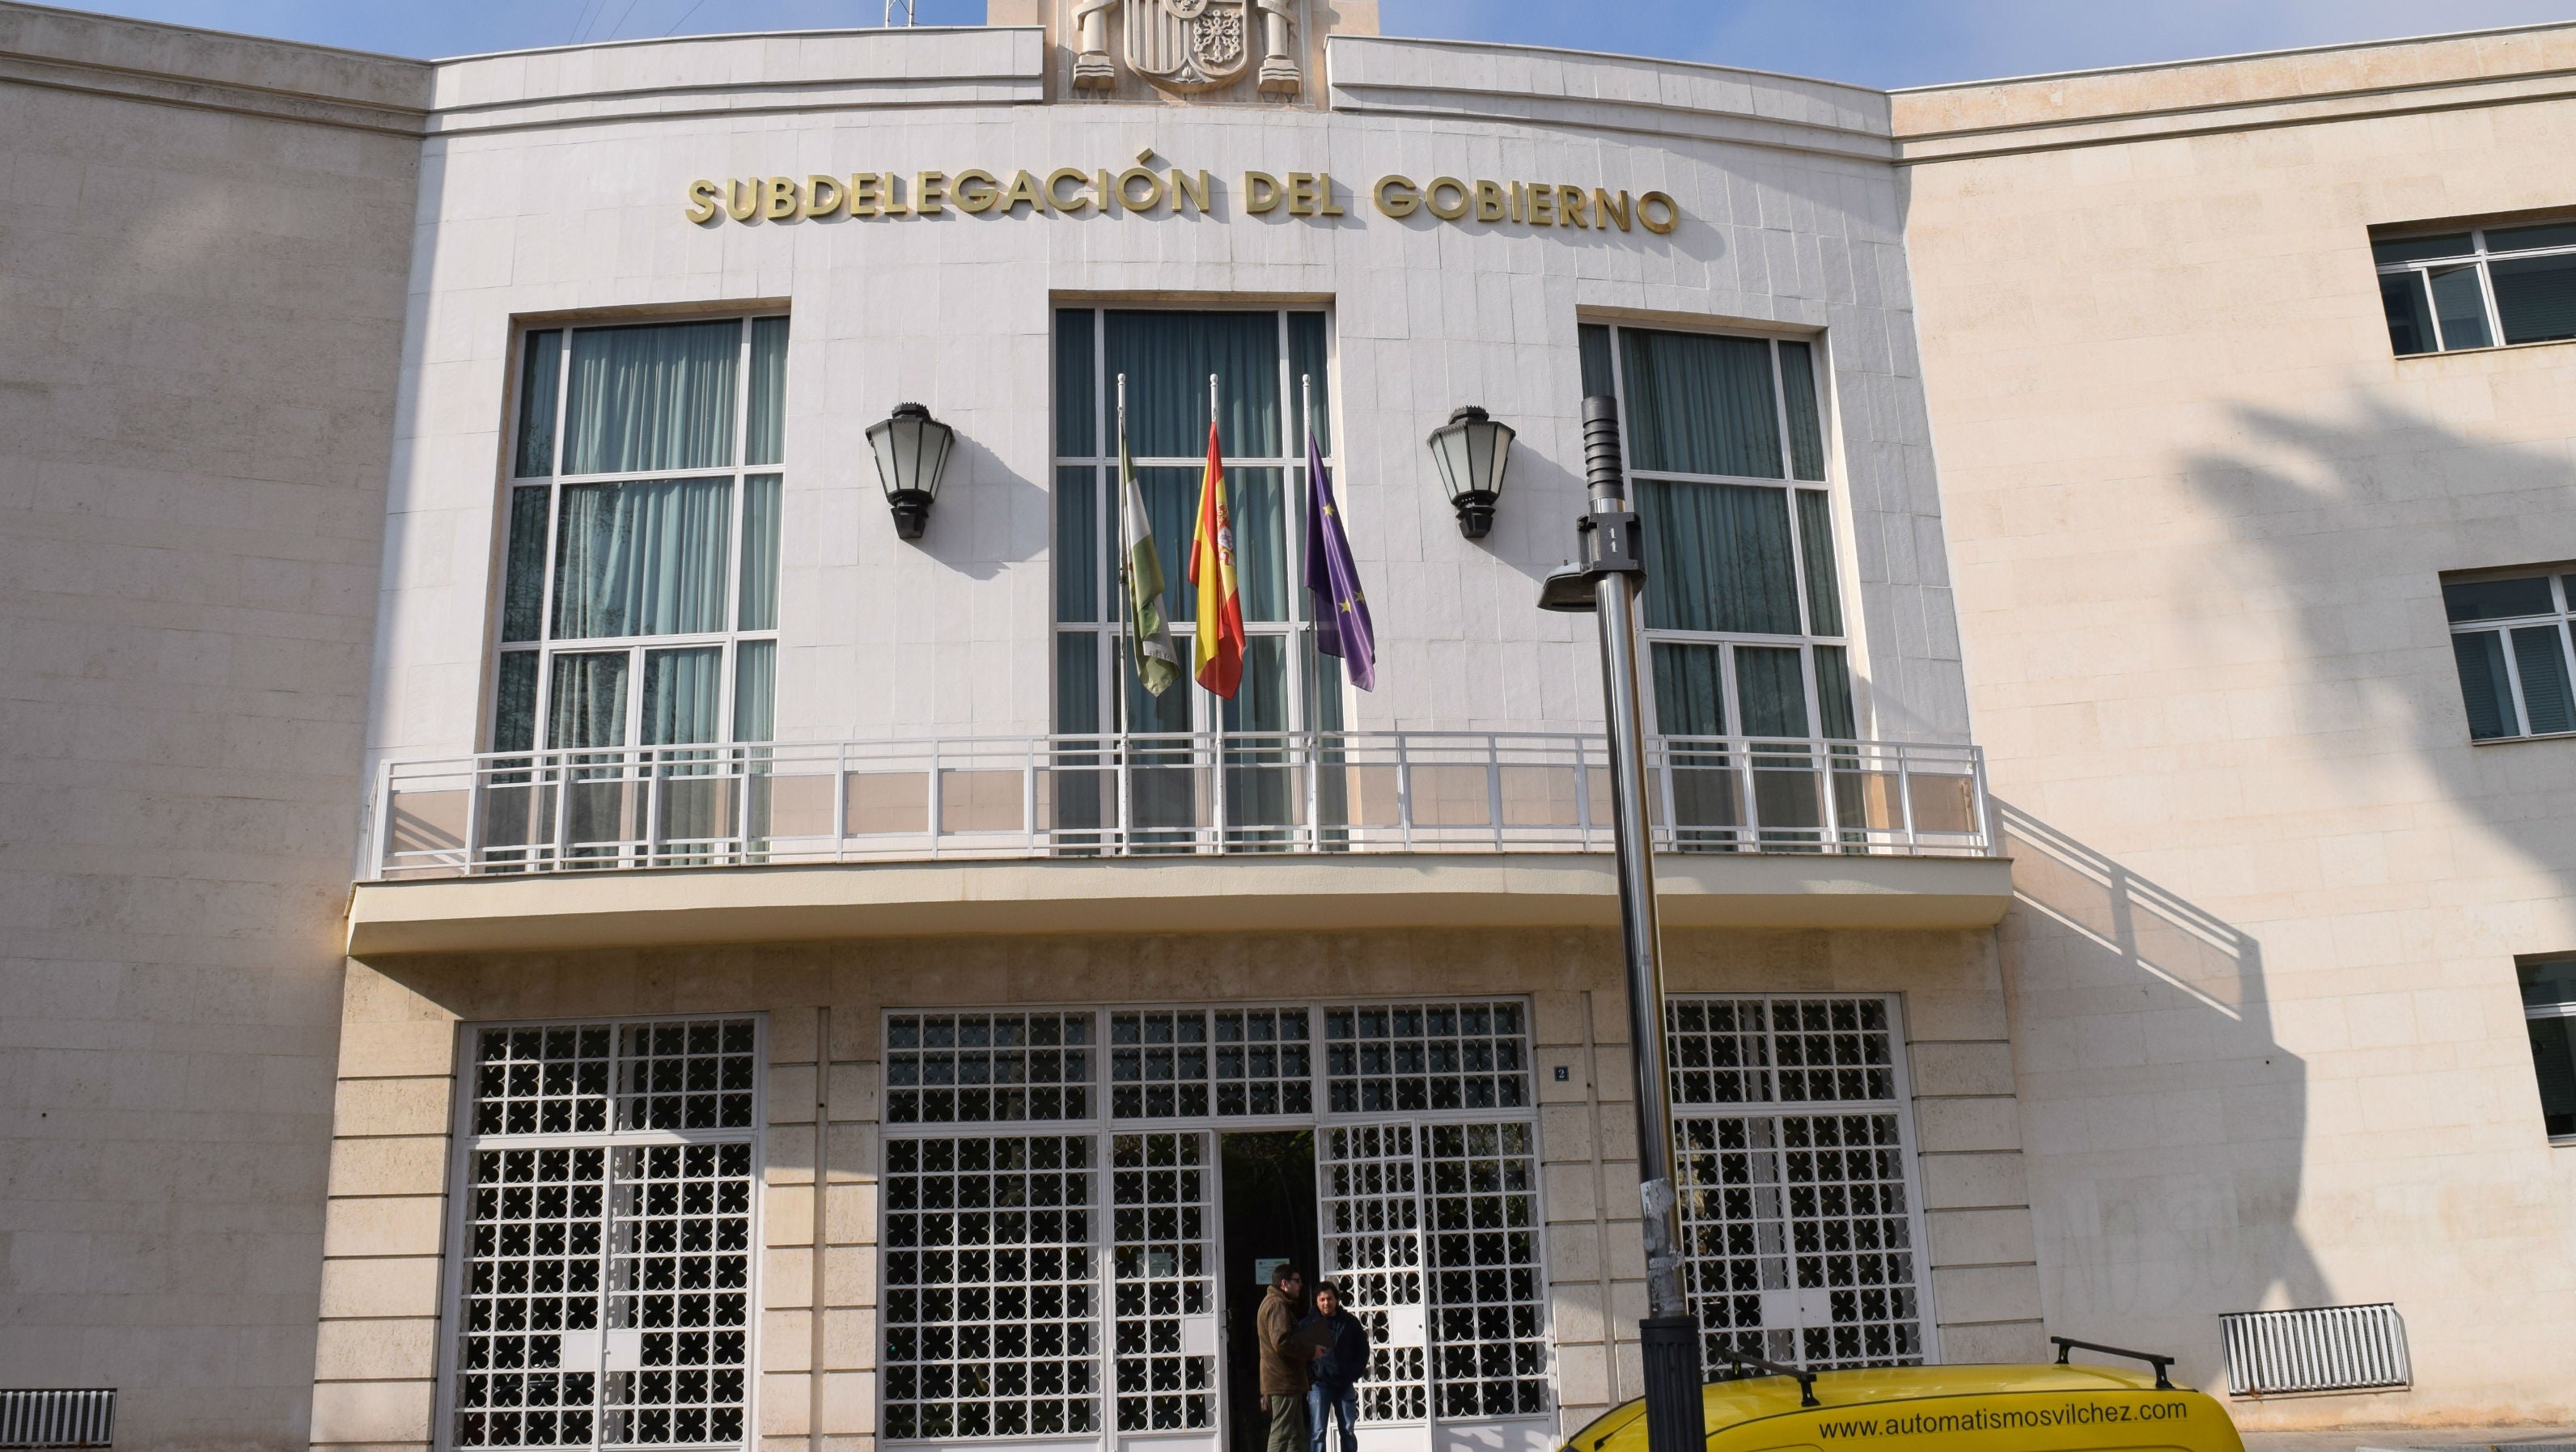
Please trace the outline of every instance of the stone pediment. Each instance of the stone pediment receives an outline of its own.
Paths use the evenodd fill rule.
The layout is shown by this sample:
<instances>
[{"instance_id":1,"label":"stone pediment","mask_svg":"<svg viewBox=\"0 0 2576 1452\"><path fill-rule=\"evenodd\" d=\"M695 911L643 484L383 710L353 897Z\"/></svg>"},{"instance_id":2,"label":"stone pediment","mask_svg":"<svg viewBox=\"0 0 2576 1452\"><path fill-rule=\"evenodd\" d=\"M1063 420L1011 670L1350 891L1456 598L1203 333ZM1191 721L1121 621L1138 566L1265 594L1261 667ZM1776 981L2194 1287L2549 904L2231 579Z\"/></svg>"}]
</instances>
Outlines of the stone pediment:
<instances>
[{"instance_id":1,"label":"stone pediment","mask_svg":"<svg viewBox=\"0 0 2576 1452\"><path fill-rule=\"evenodd\" d=\"M1050 55L1048 94L1053 100L1322 106L1324 41L1327 34L1376 34L1375 0L1035 0L1034 4L995 0L994 13L1024 8L1047 29Z\"/></svg>"}]
</instances>

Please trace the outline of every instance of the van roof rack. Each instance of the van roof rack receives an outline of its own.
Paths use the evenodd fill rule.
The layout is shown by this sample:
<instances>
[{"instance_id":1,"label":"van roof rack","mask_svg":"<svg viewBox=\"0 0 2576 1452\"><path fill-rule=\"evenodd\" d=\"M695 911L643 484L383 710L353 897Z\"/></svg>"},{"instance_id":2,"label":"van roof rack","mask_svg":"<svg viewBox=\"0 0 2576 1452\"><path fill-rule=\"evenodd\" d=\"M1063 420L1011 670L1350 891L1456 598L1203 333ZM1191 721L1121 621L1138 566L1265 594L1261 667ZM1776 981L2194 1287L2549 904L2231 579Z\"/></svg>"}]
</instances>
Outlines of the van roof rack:
<instances>
[{"instance_id":1,"label":"van roof rack","mask_svg":"<svg viewBox=\"0 0 2576 1452\"><path fill-rule=\"evenodd\" d=\"M2173 1356L2132 1350L2052 1335L2049 1339L2058 1349L2056 1364L2068 1365L2070 1349L2082 1349L2107 1355L2143 1361L2151 1364L2155 1372L2156 1388L2162 1390L2174 1390L2166 1370L2177 1359Z\"/></svg>"},{"instance_id":2,"label":"van roof rack","mask_svg":"<svg viewBox=\"0 0 2576 1452\"><path fill-rule=\"evenodd\" d=\"M1760 1368L1763 1374L1792 1377L1797 1380L1800 1387L1802 1407L1815 1407L1821 1405L1812 1390L1817 1377L1814 1372L1792 1365L1783 1364L1740 1353L1731 1352L1726 1355L1730 1369L1738 1379L1747 1375L1742 1369L1748 1366Z\"/></svg>"}]
</instances>

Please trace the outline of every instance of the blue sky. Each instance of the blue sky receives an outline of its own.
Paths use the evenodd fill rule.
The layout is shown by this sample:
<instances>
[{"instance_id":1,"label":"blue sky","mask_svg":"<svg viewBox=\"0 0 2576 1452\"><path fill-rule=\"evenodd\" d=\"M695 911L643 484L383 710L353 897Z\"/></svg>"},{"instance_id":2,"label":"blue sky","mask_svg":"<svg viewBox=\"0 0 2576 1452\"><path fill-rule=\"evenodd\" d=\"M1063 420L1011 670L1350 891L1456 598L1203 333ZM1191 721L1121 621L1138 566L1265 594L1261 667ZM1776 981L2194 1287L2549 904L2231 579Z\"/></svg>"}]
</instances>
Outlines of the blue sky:
<instances>
[{"instance_id":1,"label":"blue sky","mask_svg":"<svg viewBox=\"0 0 2576 1452\"><path fill-rule=\"evenodd\" d=\"M1391 33L1497 40L1677 57L1799 73L1880 86L1899 86L2576 18L2576 0L2457 0L2431 7L2414 0L1383 0L1384 27ZM877 24L886 0L97 0L79 8L397 54L443 56L616 37ZM921 23L981 23L984 0L917 0Z\"/></svg>"}]
</instances>

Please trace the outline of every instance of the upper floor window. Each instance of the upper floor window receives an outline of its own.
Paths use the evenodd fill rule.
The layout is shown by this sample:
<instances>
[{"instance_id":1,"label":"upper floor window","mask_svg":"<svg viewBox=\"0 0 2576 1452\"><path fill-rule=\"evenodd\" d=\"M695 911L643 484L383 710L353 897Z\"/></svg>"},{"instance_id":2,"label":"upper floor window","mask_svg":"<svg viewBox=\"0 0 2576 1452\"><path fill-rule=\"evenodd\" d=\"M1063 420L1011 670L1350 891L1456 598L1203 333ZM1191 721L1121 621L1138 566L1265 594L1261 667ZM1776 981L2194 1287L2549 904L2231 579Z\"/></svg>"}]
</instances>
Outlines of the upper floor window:
<instances>
[{"instance_id":1,"label":"upper floor window","mask_svg":"<svg viewBox=\"0 0 2576 1452\"><path fill-rule=\"evenodd\" d=\"M773 734L786 316L529 331L520 361L491 749L653 747L770 739Z\"/></svg>"},{"instance_id":2,"label":"upper floor window","mask_svg":"<svg viewBox=\"0 0 2576 1452\"><path fill-rule=\"evenodd\" d=\"M2569 616L2576 601L2576 575L2545 570L2513 575L2446 580L2442 588L2473 741L2576 733L2576 696L2571 696Z\"/></svg>"},{"instance_id":3,"label":"upper floor window","mask_svg":"<svg viewBox=\"0 0 2576 1452\"><path fill-rule=\"evenodd\" d=\"M2526 1022L2543 1111L2545 1131L2553 1141L2576 1144L2576 959L2558 958L2518 964L2518 972Z\"/></svg>"},{"instance_id":4,"label":"upper floor window","mask_svg":"<svg viewBox=\"0 0 2576 1452\"><path fill-rule=\"evenodd\" d=\"M1845 618L1838 583L1814 349L1808 342L1588 325L1580 328L1585 393L1621 399L1629 468L1649 561L1642 611L1653 660L1655 729L1665 735L1851 739L1856 730Z\"/></svg>"},{"instance_id":5,"label":"upper floor window","mask_svg":"<svg viewBox=\"0 0 2576 1452\"><path fill-rule=\"evenodd\" d=\"M2576 219L2536 224L2466 229L2375 239L2372 244L2393 350L2402 355L2576 338Z\"/></svg>"},{"instance_id":6,"label":"upper floor window","mask_svg":"<svg viewBox=\"0 0 2576 1452\"><path fill-rule=\"evenodd\" d=\"M1317 311L1169 311L1066 309L1057 313L1056 500L1057 731L1065 734L1198 732L1245 736L1308 730L1339 731L1343 722L1340 663L1314 652L1302 568L1307 428L1312 425L1328 468L1333 467L1325 315ZM1157 696L1145 691L1127 655L1120 579L1119 398L1124 380L1125 434L1165 578L1165 609L1183 663L1190 660L1196 597L1186 571L1207 446L1211 374L1218 379L1217 415L1247 639L1241 685L1232 700L1217 698L1186 678Z\"/></svg>"}]
</instances>

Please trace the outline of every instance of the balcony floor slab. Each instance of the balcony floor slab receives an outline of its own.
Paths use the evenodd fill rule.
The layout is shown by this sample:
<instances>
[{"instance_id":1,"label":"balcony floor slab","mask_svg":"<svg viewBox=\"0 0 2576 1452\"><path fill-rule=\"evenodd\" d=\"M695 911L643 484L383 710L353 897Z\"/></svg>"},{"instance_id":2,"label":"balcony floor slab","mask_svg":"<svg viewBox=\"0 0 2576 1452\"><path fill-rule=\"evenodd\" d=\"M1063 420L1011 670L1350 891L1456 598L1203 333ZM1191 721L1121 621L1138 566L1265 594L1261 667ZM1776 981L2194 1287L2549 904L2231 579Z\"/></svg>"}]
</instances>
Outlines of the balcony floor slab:
<instances>
[{"instance_id":1,"label":"balcony floor slab","mask_svg":"<svg viewBox=\"0 0 2576 1452\"><path fill-rule=\"evenodd\" d=\"M1014 860L608 872L359 883L353 893L347 942L351 956L955 935L1016 935L1479 927L1615 926L1619 911L1613 858L1605 853ZM1668 853L1655 861L1663 923L1674 927L1975 929L1999 922L2012 898L2009 859Z\"/></svg>"}]
</instances>

